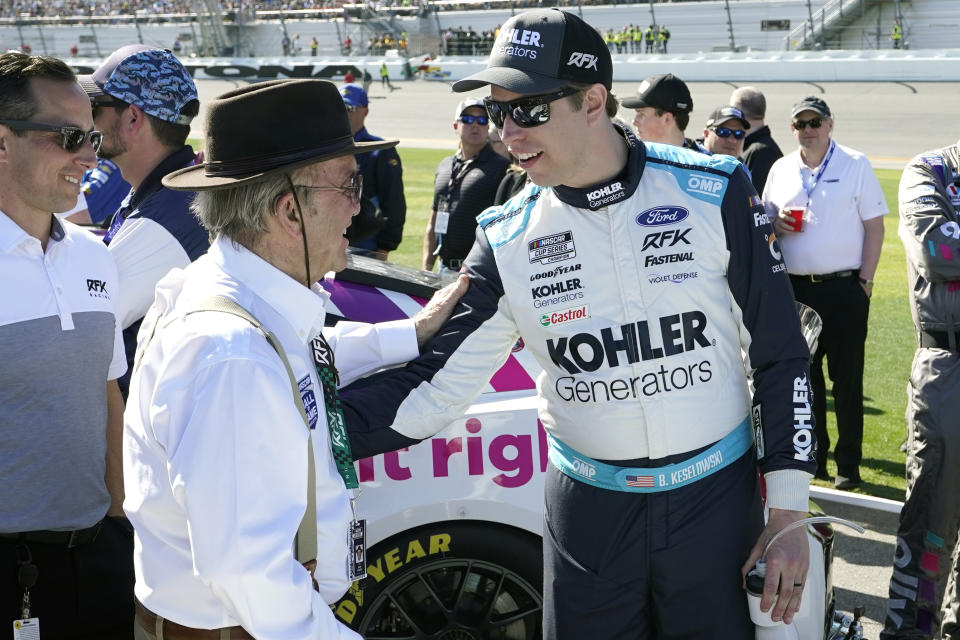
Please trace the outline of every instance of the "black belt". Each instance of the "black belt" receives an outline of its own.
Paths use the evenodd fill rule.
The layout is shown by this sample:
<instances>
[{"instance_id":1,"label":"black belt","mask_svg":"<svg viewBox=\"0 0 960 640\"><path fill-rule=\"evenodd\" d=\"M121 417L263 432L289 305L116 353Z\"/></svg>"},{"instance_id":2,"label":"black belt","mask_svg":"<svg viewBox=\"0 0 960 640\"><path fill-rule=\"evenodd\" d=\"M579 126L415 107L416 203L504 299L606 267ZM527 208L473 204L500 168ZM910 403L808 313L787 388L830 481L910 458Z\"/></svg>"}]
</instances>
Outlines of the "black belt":
<instances>
[{"instance_id":1,"label":"black belt","mask_svg":"<svg viewBox=\"0 0 960 640\"><path fill-rule=\"evenodd\" d=\"M918 338L919 346L925 348L936 348L956 351L960 342L960 333L955 333L953 346L950 345L950 333L942 331L920 331Z\"/></svg>"},{"instance_id":2,"label":"black belt","mask_svg":"<svg viewBox=\"0 0 960 640\"><path fill-rule=\"evenodd\" d=\"M88 544L94 541L99 533L103 520L88 528L70 531L53 531L45 530L14 533L0 533L0 540L55 545L61 545L72 548Z\"/></svg>"},{"instance_id":3,"label":"black belt","mask_svg":"<svg viewBox=\"0 0 960 640\"><path fill-rule=\"evenodd\" d=\"M441 259L442 265L450 269L458 270L463 266L464 260L462 259Z\"/></svg>"},{"instance_id":4,"label":"black belt","mask_svg":"<svg viewBox=\"0 0 960 640\"><path fill-rule=\"evenodd\" d=\"M795 278L805 282L818 283L832 280L859 276L859 270L846 270L824 274L803 274L805 275L790 274L790 278Z\"/></svg>"}]
</instances>

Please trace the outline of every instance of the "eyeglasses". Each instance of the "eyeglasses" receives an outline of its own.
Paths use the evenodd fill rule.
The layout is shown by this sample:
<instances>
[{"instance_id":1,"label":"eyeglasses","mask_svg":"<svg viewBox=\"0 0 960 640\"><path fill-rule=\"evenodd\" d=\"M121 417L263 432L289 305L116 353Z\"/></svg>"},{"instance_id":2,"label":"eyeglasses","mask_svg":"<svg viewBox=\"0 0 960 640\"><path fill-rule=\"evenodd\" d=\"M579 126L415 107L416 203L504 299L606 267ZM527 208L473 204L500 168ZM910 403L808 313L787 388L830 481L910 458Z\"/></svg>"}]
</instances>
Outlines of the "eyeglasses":
<instances>
[{"instance_id":1,"label":"eyeglasses","mask_svg":"<svg viewBox=\"0 0 960 640\"><path fill-rule=\"evenodd\" d=\"M488 125L489 119L486 115L472 115L466 114L468 115L461 115L459 120L465 124L473 124L475 123L484 126Z\"/></svg>"},{"instance_id":2,"label":"eyeglasses","mask_svg":"<svg viewBox=\"0 0 960 640\"><path fill-rule=\"evenodd\" d=\"M726 127L710 128L719 138L727 138L732 136L737 140L745 139L746 133L744 130L736 130Z\"/></svg>"},{"instance_id":3,"label":"eyeglasses","mask_svg":"<svg viewBox=\"0 0 960 640\"><path fill-rule=\"evenodd\" d=\"M352 105L346 104L345 105L346 111L351 113L359 111L360 107Z\"/></svg>"},{"instance_id":4,"label":"eyeglasses","mask_svg":"<svg viewBox=\"0 0 960 640\"><path fill-rule=\"evenodd\" d=\"M36 131L55 132L60 134L61 148L70 153L76 153L88 139L96 153L99 149L102 141L102 132L95 130L85 132L78 127L46 124L27 121L13 120L0 120L0 124L7 126L12 129L22 131L32 130Z\"/></svg>"},{"instance_id":5,"label":"eyeglasses","mask_svg":"<svg viewBox=\"0 0 960 640\"><path fill-rule=\"evenodd\" d=\"M98 108L99 109L110 107L114 107L123 105L124 107L127 106L127 103L121 101L115 100L91 100L91 106L93 110L94 116L96 116Z\"/></svg>"},{"instance_id":6,"label":"eyeglasses","mask_svg":"<svg viewBox=\"0 0 960 640\"><path fill-rule=\"evenodd\" d=\"M814 129L818 129L822 126L823 122L822 118L818 117L815 117L808 120L797 120L793 121L792 125L795 129L800 130L804 130L808 126Z\"/></svg>"},{"instance_id":7,"label":"eyeglasses","mask_svg":"<svg viewBox=\"0 0 960 640\"><path fill-rule=\"evenodd\" d=\"M339 186L318 186L295 184L294 187L303 189L322 190L331 190L340 192L353 201L359 203L362 191L363 177L359 173L354 173L346 184Z\"/></svg>"},{"instance_id":8,"label":"eyeglasses","mask_svg":"<svg viewBox=\"0 0 960 640\"><path fill-rule=\"evenodd\" d=\"M508 102L495 101L491 98L484 98L484 104L490 119L498 129L502 129L507 115L521 128L527 128L539 126L549 121L550 117L550 103L559 99L579 92L579 90L569 86L552 93L530 96Z\"/></svg>"}]
</instances>

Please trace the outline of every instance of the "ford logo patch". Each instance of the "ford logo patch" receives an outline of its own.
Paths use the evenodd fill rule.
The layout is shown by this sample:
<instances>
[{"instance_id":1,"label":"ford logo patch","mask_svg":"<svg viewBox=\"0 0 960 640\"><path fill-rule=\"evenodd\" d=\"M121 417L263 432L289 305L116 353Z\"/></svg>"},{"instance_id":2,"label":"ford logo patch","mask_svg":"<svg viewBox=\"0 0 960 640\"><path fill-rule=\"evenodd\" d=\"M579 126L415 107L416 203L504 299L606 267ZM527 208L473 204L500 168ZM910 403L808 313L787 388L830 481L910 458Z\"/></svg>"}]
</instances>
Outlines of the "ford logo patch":
<instances>
[{"instance_id":1,"label":"ford logo patch","mask_svg":"<svg viewBox=\"0 0 960 640\"><path fill-rule=\"evenodd\" d=\"M677 206L662 206L646 210L639 214L636 219L636 223L641 226L659 226L673 224L680 222L687 218L689 214L689 210L685 208Z\"/></svg>"}]
</instances>

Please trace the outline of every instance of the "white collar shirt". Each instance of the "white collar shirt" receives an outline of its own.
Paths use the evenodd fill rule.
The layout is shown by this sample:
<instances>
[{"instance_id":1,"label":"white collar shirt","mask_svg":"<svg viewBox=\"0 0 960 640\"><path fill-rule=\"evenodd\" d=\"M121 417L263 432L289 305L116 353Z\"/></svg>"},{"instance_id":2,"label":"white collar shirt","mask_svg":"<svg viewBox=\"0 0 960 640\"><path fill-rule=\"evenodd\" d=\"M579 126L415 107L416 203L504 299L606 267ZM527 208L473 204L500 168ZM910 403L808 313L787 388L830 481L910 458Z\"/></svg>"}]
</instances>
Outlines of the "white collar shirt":
<instances>
[{"instance_id":1,"label":"white collar shirt","mask_svg":"<svg viewBox=\"0 0 960 640\"><path fill-rule=\"evenodd\" d=\"M221 628L240 624L254 636L276 640L318 638L360 638L336 620L329 606L347 591L348 526L351 519L349 495L333 461L322 393L307 344L323 328L328 294L316 284L311 291L251 252L218 238L205 255L183 270L174 270L158 284L156 298L139 337L138 356L125 417L124 452L126 511L135 528L136 597L150 610L180 624L197 628ZM318 531L317 592L293 552L294 537L306 507L307 429L293 400L289 376L268 342L246 321L224 313L200 312L178 317L185 300L222 294L240 305L276 335L288 357L312 423L316 473ZM344 323L323 331L334 350L342 385L370 370L412 359L418 352L412 321L376 324ZM155 319L159 328L145 350L143 344Z\"/></svg>"},{"instance_id":2,"label":"white collar shirt","mask_svg":"<svg viewBox=\"0 0 960 640\"><path fill-rule=\"evenodd\" d=\"M46 248L5 213L0 212L0 273L5 274L4 302L0 307L0 423L0 481L4 494L0 531L7 533L46 529L67 530L90 527L103 518L111 501L105 483L107 407L106 397L107 383L127 371L121 332L114 312L119 282L115 262L99 238L73 224L50 217L51 231Z\"/></svg>"},{"instance_id":3,"label":"white collar shirt","mask_svg":"<svg viewBox=\"0 0 960 640\"><path fill-rule=\"evenodd\" d=\"M864 233L863 222L889 212L877 178L867 158L861 153L832 141L833 154L828 151L819 167L811 169L802 160L799 149L777 160L772 166L762 195L769 215L774 215L781 209L789 207L806 207L802 231L777 237L788 273L797 275L822 274L861 268Z\"/></svg>"}]
</instances>

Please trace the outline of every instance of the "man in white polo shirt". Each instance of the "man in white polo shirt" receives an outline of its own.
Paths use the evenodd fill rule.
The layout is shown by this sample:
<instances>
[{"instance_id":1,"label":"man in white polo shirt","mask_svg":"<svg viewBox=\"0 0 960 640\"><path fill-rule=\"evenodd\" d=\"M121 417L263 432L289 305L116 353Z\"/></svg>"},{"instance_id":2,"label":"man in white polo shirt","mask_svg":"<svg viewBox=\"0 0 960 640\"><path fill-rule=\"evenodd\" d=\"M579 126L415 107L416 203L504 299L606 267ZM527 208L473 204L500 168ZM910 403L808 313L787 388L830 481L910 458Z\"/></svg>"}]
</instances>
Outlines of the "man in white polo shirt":
<instances>
[{"instance_id":1,"label":"man in white polo shirt","mask_svg":"<svg viewBox=\"0 0 960 640\"><path fill-rule=\"evenodd\" d=\"M4 302L0 307L0 471L3 504L0 517L0 624L19 626L19 637L37 637L42 622L42 638L130 639L133 625L132 530L122 515L122 478L120 450L123 405L116 379L126 370L122 340L115 313L118 275L112 256L97 237L53 215L75 205L84 172L94 166L101 135L94 129L89 102L70 68L60 60L17 53L0 54L0 273L5 274Z\"/></svg>"},{"instance_id":2,"label":"man in white polo shirt","mask_svg":"<svg viewBox=\"0 0 960 640\"><path fill-rule=\"evenodd\" d=\"M835 404L839 434L834 454L837 467L836 488L850 489L861 483L859 467L862 455L864 346L867 333L869 302L884 235L883 217L888 211L880 185L865 155L836 143L831 137L834 122L828 105L817 97L808 97L793 106L791 128L800 148L773 163L762 195L769 213L775 216L774 227L797 300L813 308L823 319L823 329L810 371L818 447L818 478L829 479L826 463L831 443L826 430L825 380L821 369L826 355Z\"/></svg>"}]
</instances>

